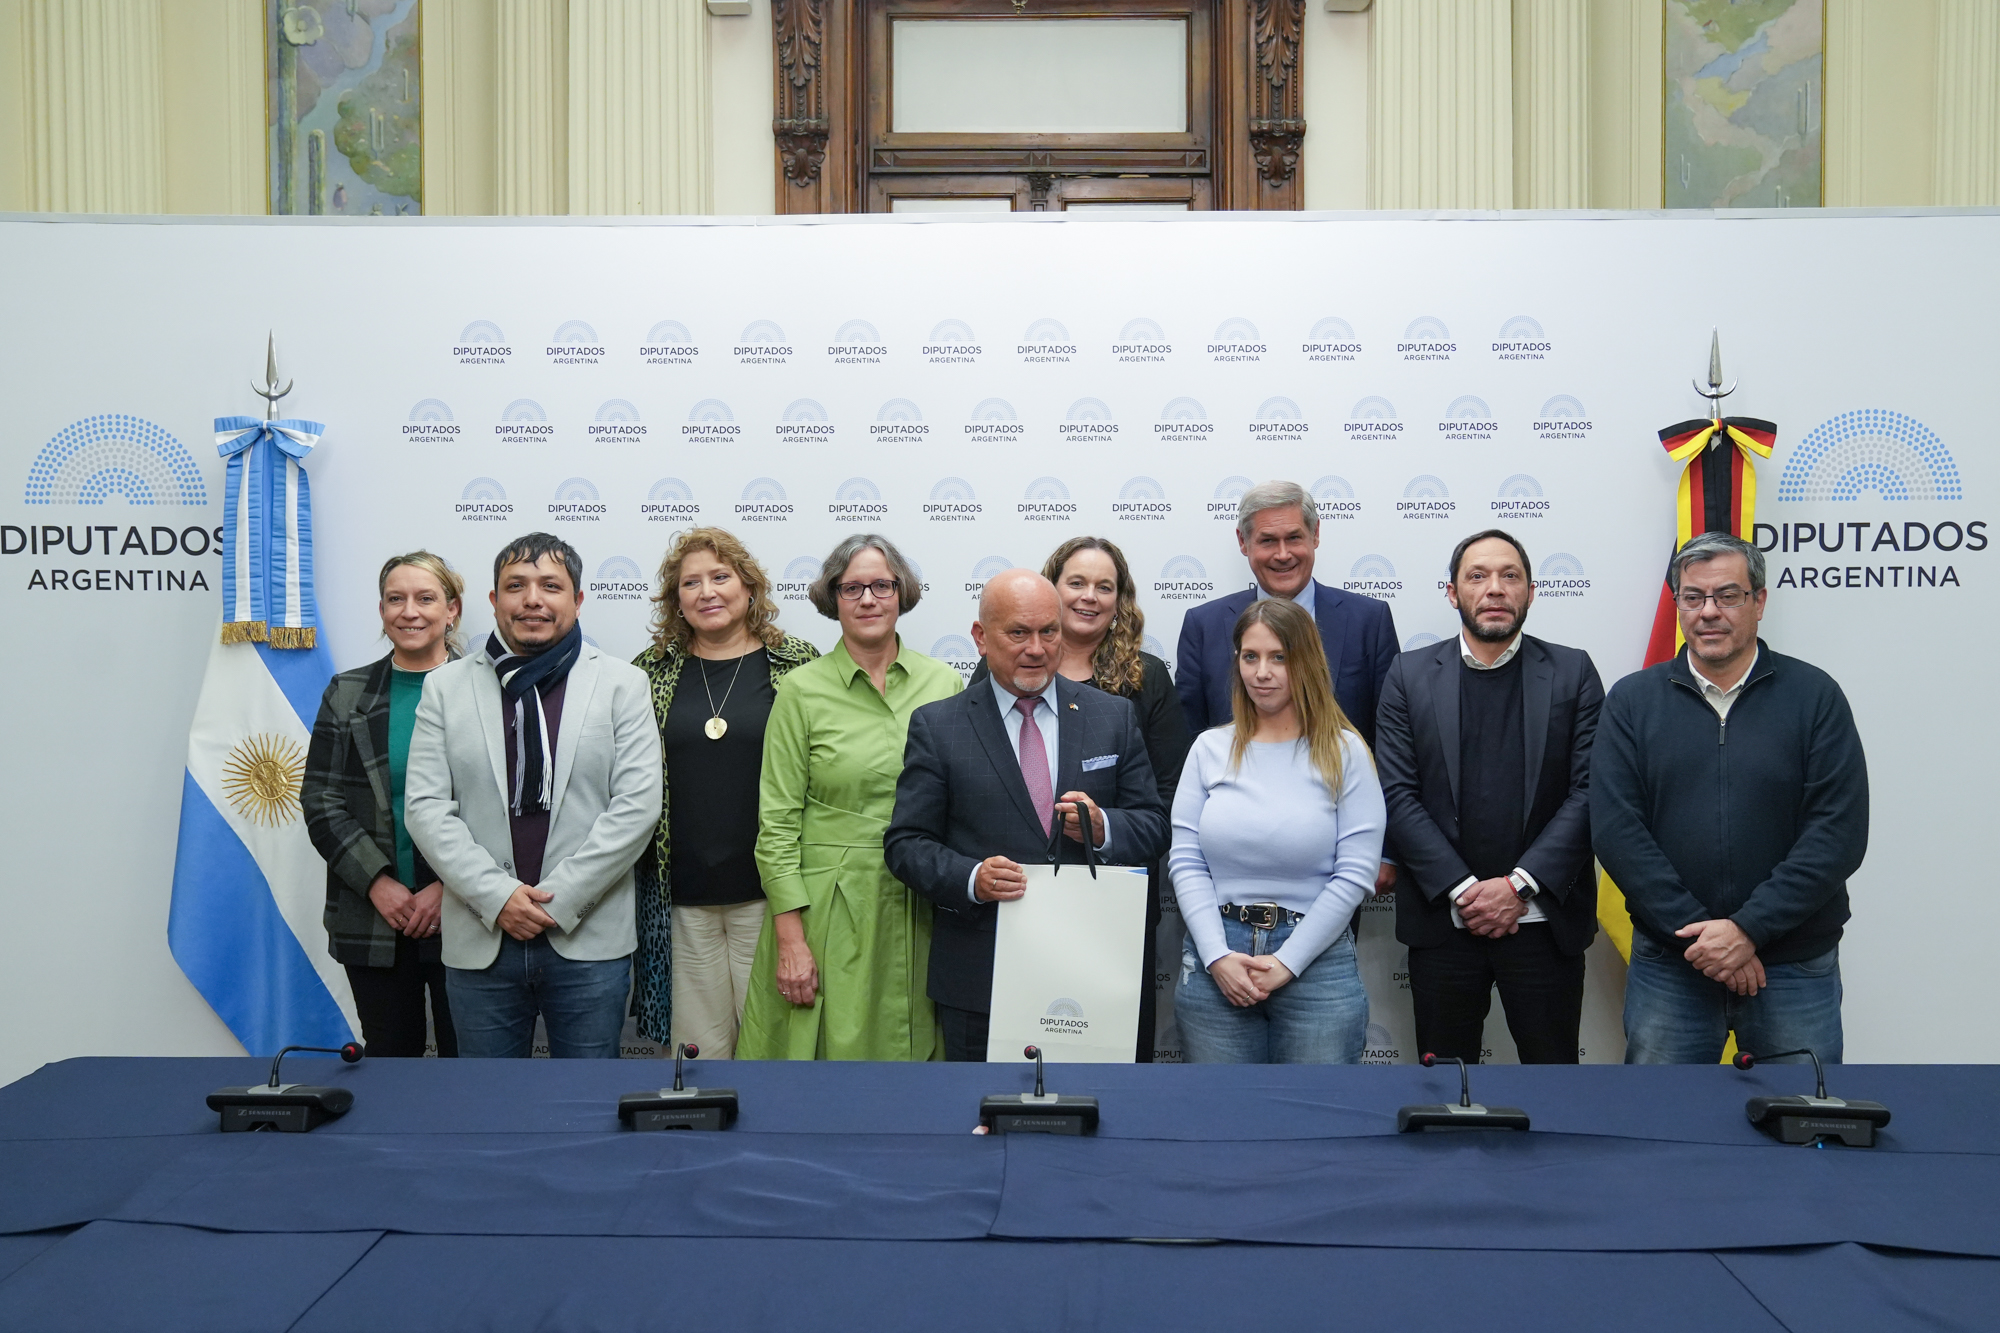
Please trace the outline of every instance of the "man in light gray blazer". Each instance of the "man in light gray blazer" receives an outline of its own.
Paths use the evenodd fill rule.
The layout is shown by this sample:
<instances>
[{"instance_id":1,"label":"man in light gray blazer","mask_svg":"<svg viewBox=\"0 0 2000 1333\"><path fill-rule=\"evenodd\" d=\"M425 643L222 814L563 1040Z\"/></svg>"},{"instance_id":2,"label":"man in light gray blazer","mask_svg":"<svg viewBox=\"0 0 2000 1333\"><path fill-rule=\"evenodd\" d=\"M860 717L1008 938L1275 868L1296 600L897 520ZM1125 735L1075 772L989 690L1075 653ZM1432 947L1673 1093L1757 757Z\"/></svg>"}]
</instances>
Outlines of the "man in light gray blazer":
<instances>
[{"instance_id":1,"label":"man in light gray blazer","mask_svg":"<svg viewBox=\"0 0 2000 1333\"><path fill-rule=\"evenodd\" d=\"M581 558L567 542L536 532L512 543L496 557L492 603L497 629L480 649L429 674L418 706L405 783L405 818L411 836L445 887L441 916L443 963L462 1057L527 1057L538 1015L545 1021L551 1056L616 1058L630 988L630 957L636 947L633 865L650 840L663 804L660 741L644 673L584 643L579 625Z\"/></svg>"}]
</instances>

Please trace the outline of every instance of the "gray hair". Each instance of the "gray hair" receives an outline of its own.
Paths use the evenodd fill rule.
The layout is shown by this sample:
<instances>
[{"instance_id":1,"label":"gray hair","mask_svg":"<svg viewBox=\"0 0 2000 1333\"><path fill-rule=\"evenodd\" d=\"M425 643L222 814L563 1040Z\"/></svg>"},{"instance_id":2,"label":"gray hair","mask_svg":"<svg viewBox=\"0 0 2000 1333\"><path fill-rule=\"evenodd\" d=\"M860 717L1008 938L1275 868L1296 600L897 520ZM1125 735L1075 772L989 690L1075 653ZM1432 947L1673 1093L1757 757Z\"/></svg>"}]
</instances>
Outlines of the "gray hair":
<instances>
[{"instance_id":1,"label":"gray hair","mask_svg":"<svg viewBox=\"0 0 2000 1333\"><path fill-rule=\"evenodd\" d=\"M882 555L898 585L899 613L907 613L918 604L921 594L921 583L913 568L889 539L876 533L856 533L842 540L826 558L818 576L810 586L809 595L813 605L826 618L838 620L838 586L854 557L864 549L874 549Z\"/></svg>"},{"instance_id":2,"label":"gray hair","mask_svg":"<svg viewBox=\"0 0 2000 1333\"><path fill-rule=\"evenodd\" d=\"M1752 594L1766 587L1766 561L1763 551L1754 545L1732 534L1720 531L1708 531L1693 537L1673 556L1666 574L1670 590L1678 594L1683 573L1687 566L1732 554L1744 556L1747 564Z\"/></svg>"},{"instance_id":3,"label":"gray hair","mask_svg":"<svg viewBox=\"0 0 2000 1333\"><path fill-rule=\"evenodd\" d=\"M1319 516L1315 499L1302 487L1290 481L1269 481L1250 487L1239 500L1237 526L1238 537L1247 540L1254 515L1266 510L1296 507L1300 510L1308 532L1316 535L1319 527Z\"/></svg>"}]
</instances>

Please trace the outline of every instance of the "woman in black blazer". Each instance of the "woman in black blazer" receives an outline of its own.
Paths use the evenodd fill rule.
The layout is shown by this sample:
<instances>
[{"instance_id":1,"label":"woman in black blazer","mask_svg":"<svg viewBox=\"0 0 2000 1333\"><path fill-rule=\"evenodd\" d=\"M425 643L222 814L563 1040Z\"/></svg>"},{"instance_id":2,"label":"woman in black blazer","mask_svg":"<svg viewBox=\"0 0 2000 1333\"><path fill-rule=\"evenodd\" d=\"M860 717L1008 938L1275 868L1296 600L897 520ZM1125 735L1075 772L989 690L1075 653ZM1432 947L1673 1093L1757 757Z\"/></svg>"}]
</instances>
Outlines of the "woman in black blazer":
<instances>
[{"instance_id":1,"label":"woman in black blazer","mask_svg":"<svg viewBox=\"0 0 2000 1333\"><path fill-rule=\"evenodd\" d=\"M1137 605L1136 588L1121 550L1107 539L1085 536L1067 540L1047 559L1042 572L1056 587L1062 610L1060 674L1133 701L1163 805L1171 810L1177 784L1192 740L1166 662L1143 649L1145 617ZM1144 952L1146 976L1142 986L1136 1048L1138 1062L1152 1062L1157 1011L1153 975L1161 898L1161 868L1156 864L1149 868L1149 893ZM982 660L973 677L975 683L988 673Z\"/></svg>"}]
</instances>

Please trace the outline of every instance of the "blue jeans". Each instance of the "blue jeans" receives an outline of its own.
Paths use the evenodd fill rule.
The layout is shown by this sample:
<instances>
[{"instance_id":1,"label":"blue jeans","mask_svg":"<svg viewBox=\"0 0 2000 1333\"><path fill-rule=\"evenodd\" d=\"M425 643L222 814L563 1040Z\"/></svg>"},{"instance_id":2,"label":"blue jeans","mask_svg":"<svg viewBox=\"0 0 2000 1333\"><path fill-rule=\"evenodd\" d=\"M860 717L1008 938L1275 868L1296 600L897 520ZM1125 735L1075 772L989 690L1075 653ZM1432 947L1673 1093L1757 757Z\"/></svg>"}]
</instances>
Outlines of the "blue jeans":
<instances>
[{"instance_id":1,"label":"blue jeans","mask_svg":"<svg viewBox=\"0 0 2000 1333\"><path fill-rule=\"evenodd\" d=\"M1721 983L1708 979L1684 960L1680 946L1664 947L1635 931L1625 993L1624 1020L1628 1064L1717 1063L1732 1029L1740 1049L1756 1053L1811 1047L1826 1064L1842 1060L1841 981L1837 946L1818 957L1794 963L1766 964L1767 986L1752 997L1735 996Z\"/></svg>"},{"instance_id":2,"label":"blue jeans","mask_svg":"<svg viewBox=\"0 0 2000 1333\"><path fill-rule=\"evenodd\" d=\"M544 1019L551 1055L556 1058L618 1058L631 981L630 956L604 961L571 960L556 953L545 934L524 943L503 935L497 960L483 970L447 968L447 988L461 1058L528 1058L537 1015Z\"/></svg>"},{"instance_id":3,"label":"blue jeans","mask_svg":"<svg viewBox=\"0 0 2000 1333\"><path fill-rule=\"evenodd\" d=\"M1369 1001L1358 972L1352 929L1345 931L1297 977L1262 1002L1245 1008L1229 1002L1196 955L1191 940L1184 943L1180 977L1175 994L1175 1011L1186 1059L1192 1063L1283 1063L1358 1064L1364 1050ZM1297 923L1286 923L1266 931L1226 917L1222 922L1229 949L1254 957L1275 952L1290 936Z\"/></svg>"}]
</instances>

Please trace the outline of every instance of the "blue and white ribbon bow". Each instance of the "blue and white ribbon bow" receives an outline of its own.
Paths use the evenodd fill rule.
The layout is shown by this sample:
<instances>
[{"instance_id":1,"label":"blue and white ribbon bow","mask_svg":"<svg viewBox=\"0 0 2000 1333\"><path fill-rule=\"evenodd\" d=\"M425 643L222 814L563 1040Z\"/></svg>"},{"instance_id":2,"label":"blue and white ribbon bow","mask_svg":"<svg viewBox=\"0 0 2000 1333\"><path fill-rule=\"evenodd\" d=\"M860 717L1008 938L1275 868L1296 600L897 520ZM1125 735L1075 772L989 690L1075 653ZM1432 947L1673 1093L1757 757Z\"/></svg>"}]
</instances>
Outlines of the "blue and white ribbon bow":
<instances>
[{"instance_id":1,"label":"blue and white ribbon bow","mask_svg":"<svg viewBox=\"0 0 2000 1333\"><path fill-rule=\"evenodd\" d=\"M223 554L224 642L267 642L274 648L310 648L316 645L317 610L314 596L309 483L302 461L326 429L321 423L296 419L264 421L242 415L215 419L217 452L227 459Z\"/></svg>"}]
</instances>

